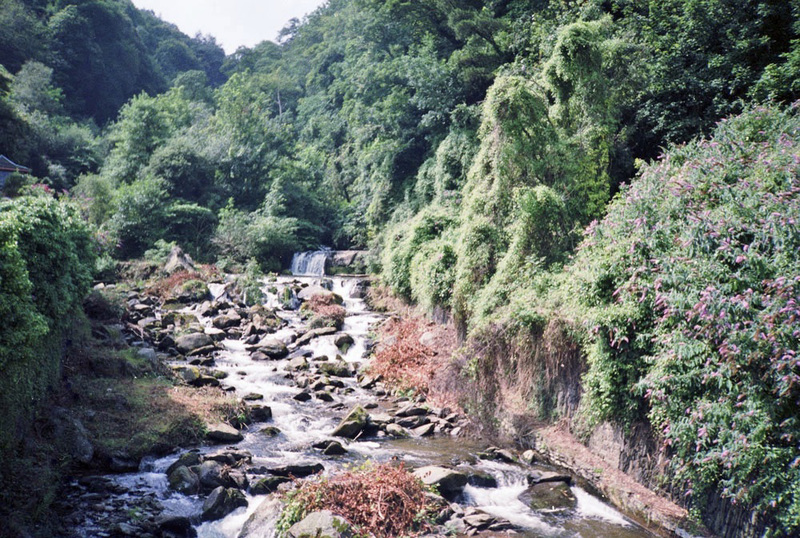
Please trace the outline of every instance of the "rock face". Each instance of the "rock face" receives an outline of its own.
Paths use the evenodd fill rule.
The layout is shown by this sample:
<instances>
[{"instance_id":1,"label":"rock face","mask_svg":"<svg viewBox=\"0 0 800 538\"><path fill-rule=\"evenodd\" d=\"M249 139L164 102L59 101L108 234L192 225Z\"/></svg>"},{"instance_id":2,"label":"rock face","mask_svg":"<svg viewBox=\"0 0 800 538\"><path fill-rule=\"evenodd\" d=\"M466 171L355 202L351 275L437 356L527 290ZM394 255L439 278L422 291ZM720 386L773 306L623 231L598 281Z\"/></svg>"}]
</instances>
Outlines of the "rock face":
<instances>
[{"instance_id":1,"label":"rock face","mask_svg":"<svg viewBox=\"0 0 800 538\"><path fill-rule=\"evenodd\" d=\"M203 507L203 512L201 518L204 521L212 521L221 519L238 508L242 507L246 507L248 503L244 495L239 491L235 489L220 486L212 491L205 501Z\"/></svg>"},{"instance_id":2,"label":"rock face","mask_svg":"<svg viewBox=\"0 0 800 538\"><path fill-rule=\"evenodd\" d=\"M436 486L442 495L454 495L460 493L468 482L468 478L466 474L451 469L435 466L425 466L414 471L414 475L418 477L425 484L431 486Z\"/></svg>"},{"instance_id":3,"label":"rock face","mask_svg":"<svg viewBox=\"0 0 800 538\"><path fill-rule=\"evenodd\" d=\"M365 429L368 424L369 416L367 412L360 406L357 406L344 418L331 435L339 437L354 439Z\"/></svg>"},{"instance_id":4,"label":"rock face","mask_svg":"<svg viewBox=\"0 0 800 538\"><path fill-rule=\"evenodd\" d=\"M211 337L203 333L193 333L181 336L176 339L176 348L182 353L187 354L207 346L213 345L213 341Z\"/></svg>"},{"instance_id":5,"label":"rock face","mask_svg":"<svg viewBox=\"0 0 800 538\"><path fill-rule=\"evenodd\" d=\"M286 536L292 538L348 538L353 536L348 522L342 518L333 514L332 512L326 510L310 513L304 519L294 525L287 531Z\"/></svg>"}]
</instances>

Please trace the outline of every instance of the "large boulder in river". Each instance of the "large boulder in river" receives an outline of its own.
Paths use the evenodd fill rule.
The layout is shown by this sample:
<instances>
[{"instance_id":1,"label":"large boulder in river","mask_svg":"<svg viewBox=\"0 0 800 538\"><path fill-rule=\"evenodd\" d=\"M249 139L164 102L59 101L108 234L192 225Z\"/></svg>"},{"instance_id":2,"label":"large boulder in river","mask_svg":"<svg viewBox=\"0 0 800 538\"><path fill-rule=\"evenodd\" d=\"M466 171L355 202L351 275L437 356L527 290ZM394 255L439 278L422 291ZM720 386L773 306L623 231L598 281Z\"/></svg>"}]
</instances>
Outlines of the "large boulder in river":
<instances>
[{"instance_id":1,"label":"large boulder in river","mask_svg":"<svg viewBox=\"0 0 800 538\"><path fill-rule=\"evenodd\" d=\"M240 507L246 507L248 503L243 493L234 488L225 488L221 486L212 491L206 499L203 506L203 512L201 518L204 521L212 521L221 519Z\"/></svg>"},{"instance_id":2,"label":"large boulder in river","mask_svg":"<svg viewBox=\"0 0 800 538\"><path fill-rule=\"evenodd\" d=\"M248 518L237 538L262 538L274 535L277 520L284 506L284 502L279 498L271 496L265 499L256 509L254 513Z\"/></svg>"},{"instance_id":3,"label":"large boulder in river","mask_svg":"<svg viewBox=\"0 0 800 538\"><path fill-rule=\"evenodd\" d=\"M204 333L191 333L178 337L175 341L177 349L182 353L187 354L204 347L213 345L213 341L211 337Z\"/></svg>"},{"instance_id":4,"label":"large boulder in river","mask_svg":"<svg viewBox=\"0 0 800 538\"><path fill-rule=\"evenodd\" d=\"M555 481L556 482L541 482L530 487L519 496L519 500L530 507L532 510L541 511L565 511L574 509L577 505L577 499L567 483Z\"/></svg>"},{"instance_id":5,"label":"large boulder in river","mask_svg":"<svg viewBox=\"0 0 800 538\"><path fill-rule=\"evenodd\" d=\"M200 486L200 480L198 476L188 468L185 466L180 466L168 473L168 480L170 489L177 491L186 495L193 495L198 493Z\"/></svg>"},{"instance_id":6,"label":"large boulder in river","mask_svg":"<svg viewBox=\"0 0 800 538\"><path fill-rule=\"evenodd\" d=\"M343 419L331 435L353 439L357 437L368 426L369 416L362 406L358 405Z\"/></svg>"},{"instance_id":7,"label":"large boulder in river","mask_svg":"<svg viewBox=\"0 0 800 538\"><path fill-rule=\"evenodd\" d=\"M288 347L282 342L275 338L264 338L258 345L258 351L262 353L271 359L275 360L285 358L288 354Z\"/></svg>"},{"instance_id":8,"label":"large boulder in river","mask_svg":"<svg viewBox=\"0 0 800 538\"><path fill-rule=\"evenodd\" d=\"M189 255L184 253L180 247L174 246L171 251L164 266L164 272L171 275L179 271L185 271L194 272L196 269L193 260Z\"/></svg>"},{"instance_id":9,"label":"large boulder in river","mask_svg":"<svg viewBox=\"0 0 800 538\"><path fill-rule=\"evenodd\" d=\"M324 297L330 297L332 303L341 305L343 302L343 298L337 294L336 294L321 286L313 285L302 289L297 295L298 299L305 301L316 295Z\"/></svg>"},{"instance_id":10,"label":"large boulder in river","mask_svg":"<svg viewBox=\"0 0 800 538\"><path fill-rule=\"evenodd\" d=\"M286 536L290 538L349 538L353 536L348 522L339 516L334 515L331 511L325 510L310 513L302 520L294 525L286 532Z\"/></svg>"},{"instance_id":11,"label":"large boulder in river","mask_svg":"<svg viewBox=\"0 0 800 538\"><path fill-rule=\"evenodd\" d=\"M468 482L468 478L466 474L447 468L436 466L425 466L415 470L413 474L421 480L425 484L429 486L436 486L440 494L447 496L460 493Z\"/></svg>"}]
</instances>

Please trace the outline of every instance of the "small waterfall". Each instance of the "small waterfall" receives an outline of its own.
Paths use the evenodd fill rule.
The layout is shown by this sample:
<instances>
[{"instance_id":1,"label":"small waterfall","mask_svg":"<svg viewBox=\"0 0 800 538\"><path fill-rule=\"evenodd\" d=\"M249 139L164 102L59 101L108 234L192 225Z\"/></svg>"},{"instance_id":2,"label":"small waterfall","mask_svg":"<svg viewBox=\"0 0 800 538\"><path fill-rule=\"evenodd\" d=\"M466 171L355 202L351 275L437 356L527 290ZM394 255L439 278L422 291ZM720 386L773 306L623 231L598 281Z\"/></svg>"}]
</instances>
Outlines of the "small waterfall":
<instances>
[{"instance_id":1,"label":"small waterfall","mask_svg":"<svg viewBox=\"0 0 800 538\"><path fill-rule=\"evenodd\" d=\"M325 273L325 268L326 262L331 255L331 249L323 248L317 251L311 251L299 253L295 253L292 260L291 269L292 274L296 276L323 276Z\"/></svg>"}]
</instances>

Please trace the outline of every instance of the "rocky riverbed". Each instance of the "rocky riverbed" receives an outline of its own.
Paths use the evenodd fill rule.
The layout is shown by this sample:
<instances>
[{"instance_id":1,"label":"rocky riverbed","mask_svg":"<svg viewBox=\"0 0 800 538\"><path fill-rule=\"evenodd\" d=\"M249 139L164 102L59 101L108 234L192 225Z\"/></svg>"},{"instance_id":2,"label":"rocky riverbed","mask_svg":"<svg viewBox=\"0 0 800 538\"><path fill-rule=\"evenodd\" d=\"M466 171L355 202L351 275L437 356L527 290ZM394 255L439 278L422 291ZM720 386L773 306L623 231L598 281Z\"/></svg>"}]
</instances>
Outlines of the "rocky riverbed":
<instances>
[{"instance_id":1,"label":"rocky riverbed","mask_svg":"<svg viewBox=\"0 0 800 538\"><path fill-rule=\"evenodd\" d=\"M524 536L599 536L634 537L650 535L574 484L571 475L537 464L532 452L520 454L465 437L468 419L457 410L432 406L421 396L393 394L380 377L370 376L367 366L372 345L370 333L383 317L366 309L364 280L279 277L264 282L265 299L255 305L246 305L232 279L220 277L211 282L189 282L168 299L132 292L127 295L127 334L141 356L167 367L178 383L204 390L223 391L240 401L241 413L228 424L209 424L201 446L137 461L120 461L115 473L77 478L60 507L65 513L65 536L163 536L250 537L273 536L280 507L279 494L293 487L293 481L322 474L329 475L366 462L402 462L442 495L437 529L442 534L518 533ZM298 306L322 295L325 305L341 303L345 313L343 324Z\"/></svg>"}]
</instances>

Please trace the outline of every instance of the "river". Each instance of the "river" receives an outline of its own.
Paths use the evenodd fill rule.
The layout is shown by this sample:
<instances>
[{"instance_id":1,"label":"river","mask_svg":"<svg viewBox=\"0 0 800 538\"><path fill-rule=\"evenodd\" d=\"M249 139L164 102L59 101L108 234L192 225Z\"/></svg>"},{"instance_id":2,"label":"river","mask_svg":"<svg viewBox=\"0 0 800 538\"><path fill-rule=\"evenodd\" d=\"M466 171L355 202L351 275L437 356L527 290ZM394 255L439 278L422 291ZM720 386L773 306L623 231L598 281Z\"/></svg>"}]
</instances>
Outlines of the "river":
<instances>
[{"instance_id":1,"label":"river","mask_svg":"<svg viewBox=\"0 0 800 538\"><path fill-rule=\"evenodd\" d=\"M271 421L251 425L235 448L252 453L252 466L268 468L301 462L323 464L325 473L333 474L347 466L368 461L383 462L391 460L403 461L410 468L428 465L448 465L492 478L482 486L468 484L452 504L457 511L475 509L510 523L522 537L583 537L638 538L652 535L597 498L575 486L570 488L577 501L575 508L558 511L534 511L518 498L528 487L528 476L538 469L521 464L483 459L477 456L487 448L486 443L448 435L399 439L382 436L368 437L349 442L341 440L348 452L342 456L324 456L311 445L330 438L330 433L349 410L357 405L369 405L371 413L389 413L397 403L395 398L361 388L355 377L341 378L342 386L331 392L333 402L314 399L304 402L293 399L301 391L290 368L291 358L301 353L311 358L341 354L334 342L336 335L326 335L314 339L285 359L270 361L254 361L241 340L223 340L223 349L214 356L214 368L228 374L224 381L239 396L254 393L263 395L263 403L272 409ZM143 460L139 472L109 477L128 491L125 495L150 495L162 505L165 513L186 516L198 523L204 501L201 496L179 494L169 489L165 471L180 455L175 454L164 458ZM334 276L326 281L333 291L343 297L347 314L342 332L350 335L354 342L342 357L357 370L368 359L371 331L383 316L370 311L362 299L349 297L358 279ZM320 277L296 277L279 277L265 283L269 306L275 307L288 324L272 336L289 343L304 330L305 323L296 310L281 309L280 300L284 288L320 284ZM248 507L237 510L220 520L196 525L198 536L205 538L237 538L247 519L268 496L247 494ZM260 431L266 426L277 428L281 433L268 437ZM204 454L219 450L219 446L199 448ZM259 536L270 536L274 533L266 527ZM210 325L210 318L201 321ZM212 287L212 293L222 292Z\"/></svg>"}]
</instances>

